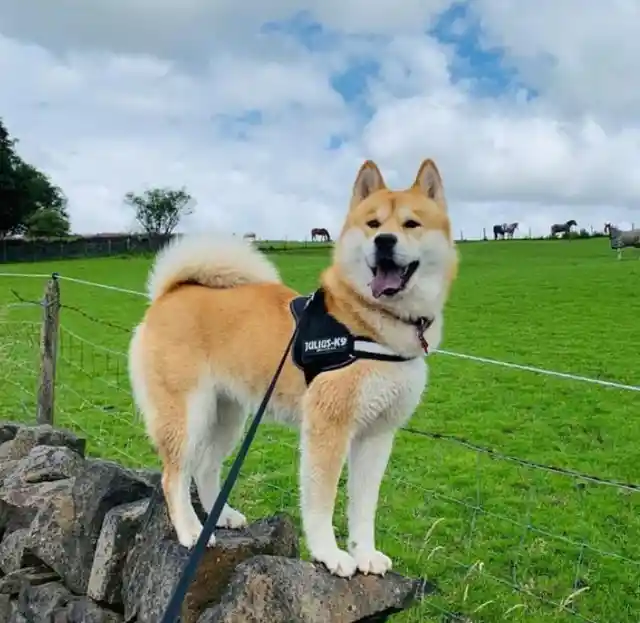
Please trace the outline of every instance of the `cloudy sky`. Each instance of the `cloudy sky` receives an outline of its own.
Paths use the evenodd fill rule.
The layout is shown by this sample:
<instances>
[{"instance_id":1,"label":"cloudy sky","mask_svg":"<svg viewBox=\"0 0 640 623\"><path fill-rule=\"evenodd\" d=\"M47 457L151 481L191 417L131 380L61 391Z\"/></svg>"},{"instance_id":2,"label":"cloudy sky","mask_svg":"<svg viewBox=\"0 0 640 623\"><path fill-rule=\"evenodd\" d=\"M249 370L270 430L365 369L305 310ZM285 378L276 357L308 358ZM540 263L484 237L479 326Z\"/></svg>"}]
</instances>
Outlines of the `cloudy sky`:
<instances>
[{"instance_id":1,"label":"cloudy sky","mask_svg":"<svg viewBox=\"0 0 640 623\"><path fill-rule=\"evenodd\" d=\"M410 184L422 158L433 157L442 171L455 228L471 239L496 222L519 221L522 229L545 234L551 223L575 218L580 226L601 228L606 219L623 226L640 222L640 0L539 0L402 0L376 3L369 0L55 0L0 0L0 115L19 141L20 154L47 172L68 194L74 232L127 231L134 226L131 210L122 203L123 193L155 186L186 186L196 199L196 213L183 224L184 230L213 228L241 233L250 229L263 238L304 238L312 226L325 226L335 232L341 224L356 171L365 158L377 160L390 186Z\"/></svg>"}]
</instances>

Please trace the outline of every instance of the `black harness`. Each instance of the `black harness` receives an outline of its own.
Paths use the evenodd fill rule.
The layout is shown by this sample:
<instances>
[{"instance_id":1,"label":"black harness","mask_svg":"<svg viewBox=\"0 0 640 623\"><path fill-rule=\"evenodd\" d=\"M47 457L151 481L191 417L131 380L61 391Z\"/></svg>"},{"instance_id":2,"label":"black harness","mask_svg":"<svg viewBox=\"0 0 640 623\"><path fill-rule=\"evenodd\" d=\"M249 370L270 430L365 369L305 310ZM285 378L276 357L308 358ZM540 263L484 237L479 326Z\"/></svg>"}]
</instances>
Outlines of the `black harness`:
<instances>
[{"instance_id":1,"label":"black harness","mask_svg":"<svg viewBox=\"0 0 640 623\"><path fill-rule=\"evenodd\" d=\"M353 335L348 328L329 313L326 308L324 291L321 287L311 295L297 297L291 301L290 308L296 323L296 328L292 351L293 363L303 371L307 385L320 373L345 367L360 359L394 362L402 362L414 359L414 357L405 357L392 353L385 347L367 337ZM419 335L429 326L426 322Z\"/></svg>"}]
</instances>

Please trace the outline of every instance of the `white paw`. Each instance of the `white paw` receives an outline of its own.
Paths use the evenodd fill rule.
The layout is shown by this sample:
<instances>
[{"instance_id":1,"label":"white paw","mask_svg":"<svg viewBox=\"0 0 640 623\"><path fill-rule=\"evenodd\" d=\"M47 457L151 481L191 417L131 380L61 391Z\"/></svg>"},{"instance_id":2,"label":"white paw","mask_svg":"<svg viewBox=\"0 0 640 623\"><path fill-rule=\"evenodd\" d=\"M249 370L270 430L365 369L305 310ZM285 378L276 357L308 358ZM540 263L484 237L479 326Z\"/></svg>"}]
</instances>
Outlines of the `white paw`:
<instances>
[{"instance_id":1,"label":"white paw","mask_svg":"<svg viewBox=\"0 0 640 623\"><path fill-rule=\"evenodd\" d=\"M355 574L357 567L356 562L352 556L347 552L336 547L330 549L322 550L318 550L311 552L312 559L318 562L323 563L332 574L342 577L349 578Z\"/></svg>"},{"instance_id":2,"label":"white paw","mask_svg":"<svg viewBox=\"0 0 640 623\"><path fill-rule=\"evenodd\" d=\"M245 527L248 523L246 518L242 513L227 505L225 505L217 522L216 526L220 528L237 529Z\"/></svg>"},{"instance_id":3,"label":"white paw","mask_svg":"<svg viewBox=\"0 0 640 623\"><path fill-rule=\"evenodd\" d=\"M191 549L196 544L202 530L202 526L198 527L194 527L189 530L181 530L178 534L178 541L184 548ZM207 547L213 547L216 543L215 533L212 533L208 540Z\"/></svg>"},{"instance_id":4,"label":"white paw","mask_svg":"<svg viewBox=\"0 0 640 623\"><path fill-rule=\"evenodd\" d=\"M357 569L366 575L371 574L384 576L386 572L392 568L392 563L391 559L381 552L376 550L355 549L351 553L356 562Z\"/></svg>"}]
</instances>

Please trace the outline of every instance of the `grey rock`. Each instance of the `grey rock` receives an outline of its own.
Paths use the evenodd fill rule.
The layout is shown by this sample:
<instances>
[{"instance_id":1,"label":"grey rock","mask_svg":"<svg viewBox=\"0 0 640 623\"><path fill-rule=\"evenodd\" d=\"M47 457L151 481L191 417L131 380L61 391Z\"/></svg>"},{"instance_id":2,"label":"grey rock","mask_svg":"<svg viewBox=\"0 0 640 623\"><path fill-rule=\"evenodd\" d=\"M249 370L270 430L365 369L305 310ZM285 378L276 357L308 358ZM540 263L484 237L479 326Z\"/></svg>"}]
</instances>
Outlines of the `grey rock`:
<instances>
[{"instance_id":1,"label":"grey rock","mask_svg":"<svg viewBox=\"0 0 640 623\"><path fill-rule=\"evenodd\" d=\"M0 446L4 443L13 439L17 433L18 429L22 427L17 423L8 421L0 422Z\"/></svg>"},{"instance_id":2,"label":"grey rock","mask_svg":"<svg viewBox=\"0 0 640 623\"><path fill-rule=\"evenodd\" d=\"M29 530L25 528L16 530L3 538L0 544L0 568L4 573L9 574L27 566L36 566L40 564L39 560L31 554L28 548Z\"/></svg>"},{"instance_id":3,"label":"grey rock","mask_svg":"<svg viewBox=\"0 0 640 623\"><path fill-rule=\"evenodd\" d=\"M86 597L77 597L73 595L61 584L57 582L50 582L41 585L23 584L17 602L11 602L6 595L0 594L0 622L17 623L122 623L122 616L95 603ZM7 616L3 618L5 611Z\"/></svg>"},{"instance_id":4,"label":"grey rock","mask_svg":"<svg viewBox=\"0 0 640 623\"><path fill-rule=\"evenodd\" d=\"M124 620L121 615L115 612L105 609L87 598L79 598L73 600L67 607L64 618L60 617L60 621L66 623L120 623ZM59 623L56 619L55 623Z\"/></svg>"},{"instance_id":5,"label":"grey rock","mask_svg":"<svg viewBox=\"0 0 640 623\"><path fill-rule=\"evenodd\" d=\"M25 585L21 591L18 600L17 614L13 616L21 623L24 619L30 623L51 623L66 620L60 616L72 598L71 594L61 583L51 582L37 586Z\"/></svg>"},{"instance_id":6,"label":"grey rock","mask_svg":"<svg viewBox=\"0 0 640 623\"><path fill-rule=\"evenodd\" d=\"M0 486L4 480L6 476L10 475L17 467L19 464L19 460L4 460L0 462Z\"/></svg>"},{"instance_id":7,"label":"grey rock","mask_svg":"<svg viewBox=\"0 0 640 623\"><path fill-rule=\"evenodd\" d=\"M20 427L13 438L5 442L0 445L0 461L7 460L24 458L34 447L39 445L56 446L65 446L75 451L83 457L85 454L86 440L78 437L70 431L64 429L54 428L49 425L40 425L32 427Z\"/></svg>"},{"instance_id":8,"label":"grey rock","mask_svg":"<svg viewBox=\"0 0 640 623\"><path fill-rule=\"evenodd\" d=\"M38 445L33 448L26 457L16 463L10 474L6 475L4 479L3 487L8 488L18 487L23 484L36 484L44 482L51 482L74 477L80 472L83 466L84 460L78 453L64 446L52 446Z\"/></svg>"},{"instance_id":9,"label":"grey rock","mask_svg":"<svg viewBox=\"0 0 640 623\"><path fill-rule=\"evenodd\" d=\"M258 556L244 562L238 566L218 604L206 610L199 619L197 623L260 623L268 621L286 621L290 623L350 623L360 621L383 621L392 614L402 611L411 605L420 590L424 591L421 581L409 579L392 572L387 573L384 577L358 574L349 580L332 575L323 566L305 561L269 556Z\"/></svg>"},{"instance_id":10,"label":"grey rock","mask_svg":"<svg viewBox=\"0 0 640 623\"><path fill-rule=\"evenodd\" d=\"M110 510L105 516L96 547L87 590L87 596L97 601L109 604L122 604L122 582L121 571L136 534L140 528L148 506L149 498L139 501L119 506Z\"/></svg>"},{"instance_id":11,"label":"grey rock","mask_svg":"<svg viewBox=\"0 0 640 623\"><path fill-rule=\"evenodd\" d=\"M26 619L26 617L19 612L18 613L17 606L16 606L11 617L8 622L9 623L33 623L33 622Z\"/></svg>"},{"instance_id":12,"label":"grey rock","mask_svg":"<svg viewBox=\"0 0 640 623\"><path fill-rule=\"evenodd\" d=\"M6 594L11 596L18 595L25 584L36 586L42 584L59 580L58 574L42 566L36 566L19 569L0 578L0 594Z\"/></svg>"},{"instance_id":13,"label":"grey rock","mask_svg":"<svg viewBox=\"0 0 640 623\"><path fill-rule=\"evenodd\" d=\"M0 486L0 532L8 534L17 529L28 527L41 509L47 506L51 500L70 492L74 483L71 479L31 484L23 484L19 481L13 481L11 486Z\"/></svg>"},{"instance_id":14,"label":"grey rock","mask_svg":"<svg viewBox=\"0 0 640 623\"><path fill-rule=\"evenodd\" d=\"M150 506L145 526L137 536L136 541L127 558L123 572L123 595L125 621L136 619L138 623L157 623L165 610L171 594L189 556L190 552L176 541L173 527L169 521L162 493L157 498ZM241 530L216 529L217 544L207 550L201 561L184 603L181 616L182 623L194 623L207 605L216 600L223 592L227 582L240 562L259 554L269 554L283 556L298 556L298 537L291 519L283 515L258 521Z\"/></svg>"},{"instance_id":15,"label":"grey rock","mask_svg":"<svg viewBox=\"0 0 640 623\"><path fill-rule=\"evenodd\" d=\"M11 618L15 613L17 609L16 603L12 601L8 595L4 594L0 594L0 622L9 622Z\"/></svg>"},{"instance_id":16,"label":"grey rock","mask_svg":"<svg viewBox=\"0 0 640 623\"><path fill-rule=\"evenodd\" d=\"M133 473L141 480L146 483L151 487L154 487L160 485L161 479L161 475L160 471L156 470L148 469L132 469Z\"/></svg>"},{"instance_id":17,"label":"grey rock","mask_svg":"<svg viewBox=\"0 0 640 623\"><path fill-rule=\"evenodd\" d=\"M55 496L49 499L48 504L37 513L30 526L29 550L46 565L58 572L67 587L77 594L86 593L96 545L105 515L115 506L139 500L150 495L149 486L133 476L132 472L113 462L93 460L86 460L83 469L75 478L70 493Z\"/></svg>"}]
</instances>

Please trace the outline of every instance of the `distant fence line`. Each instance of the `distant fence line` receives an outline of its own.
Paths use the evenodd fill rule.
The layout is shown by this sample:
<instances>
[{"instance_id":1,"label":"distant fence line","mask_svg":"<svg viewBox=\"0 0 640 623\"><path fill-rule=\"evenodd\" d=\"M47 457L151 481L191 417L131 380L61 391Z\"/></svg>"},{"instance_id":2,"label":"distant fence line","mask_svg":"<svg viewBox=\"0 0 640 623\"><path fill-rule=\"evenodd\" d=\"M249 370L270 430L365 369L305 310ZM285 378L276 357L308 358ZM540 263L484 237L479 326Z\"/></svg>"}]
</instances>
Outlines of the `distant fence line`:
<instances>
[{"instance_id":1,"label":"distant fence line","mask_svg":"<svg viewBox=\"0 0 640 623\"><path fill-rule=\"evenodd\" d=\"M173 235L119 234L108 235L99 234L90 236L77 236L59 239L24 239L8 238L0 240L0 263L16 263L83 258L93 258L129 255L142 255L155 253L171 239ZM329 248L332 243L288 240L256 240L255 244L264 251L271 252L293 251L303 249L314 249ZM581 239L606 235L590 226L589 229L577 229L570 234L562 235L566 238ZM484 228L481 236L466 237L464 231L459 232L457 242L468 242L493 239ZM516 238L522 240L542 240L551 236L532 236L531 229L526 232L516 232Z\"/></svg>"},{"instance_id":2,"label":"distant fence line","mask_svg":"<svg viewBox=\"0 0 640 623\"><path fill-rule=\"evenodd\" d=\"M73 237L58 239L14 239L10 238L0 241L0 263L13 263L70 259L92 257L105 257L115 255L138 255L155 252L169 240L172 236L115 235L110 236L97 235L82 237Z\"/></svg>"},{"instance_id":3,"label":"distant fence line","mask_svg":"<svg viewBox=\"0 0 640 623\"><path fill-rule=\"evenodd\" d=\"M141 234L121 235L106 235L82 236L58 239L23 239L9 238L0 240L0 263L15 263L82 258L92 258L127 255L143 255L158 252L174 235L145 235ZM329 244L303 241L259 241L255 243L265 251L283 251L304 248L327 248Z\"/></svg>"}]
</instances>

